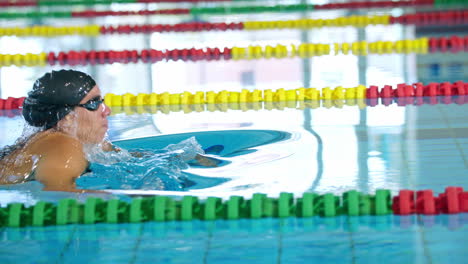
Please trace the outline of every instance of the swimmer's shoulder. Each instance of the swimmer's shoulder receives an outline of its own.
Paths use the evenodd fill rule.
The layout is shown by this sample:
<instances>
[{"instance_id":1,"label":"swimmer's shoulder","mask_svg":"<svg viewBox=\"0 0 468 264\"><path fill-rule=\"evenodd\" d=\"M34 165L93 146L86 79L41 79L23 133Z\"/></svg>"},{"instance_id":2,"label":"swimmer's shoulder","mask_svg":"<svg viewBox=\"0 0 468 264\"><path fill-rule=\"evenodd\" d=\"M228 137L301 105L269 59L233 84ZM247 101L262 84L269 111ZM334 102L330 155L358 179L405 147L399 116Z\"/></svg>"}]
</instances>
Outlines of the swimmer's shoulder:
<instances>
[{"instance_id":1,"label":"swimmer's shoulder","mask_svg":"<svg viewBox=\"0 0 468 264\"><path fill-rule=\"evenodd\" d=\"M37 138L33 149L37 154L35 155L39 156L35 170L35 179L44 185L44 190L57 191L77 191L76 186L75 179L81 175L88 165L88 162L84 153L82 143L76 138L60 132L51 131L49 134Z\"/></svg>"},{"instance_id":2,"label":"swimmer's shoulder","mask_svg":"<svg viewBox=\"0 0 468 264\"><path fill-rule=\"evenodd\" d=\"M77 139L71 136L61 132L53 131L45 131L40 134L35 136L28 145L29 149L32 154L48 154L46 153L54 154L67 153L71 154L72 153L84 156L83 147L82 143Z\"/></svg>"}]
</instances>

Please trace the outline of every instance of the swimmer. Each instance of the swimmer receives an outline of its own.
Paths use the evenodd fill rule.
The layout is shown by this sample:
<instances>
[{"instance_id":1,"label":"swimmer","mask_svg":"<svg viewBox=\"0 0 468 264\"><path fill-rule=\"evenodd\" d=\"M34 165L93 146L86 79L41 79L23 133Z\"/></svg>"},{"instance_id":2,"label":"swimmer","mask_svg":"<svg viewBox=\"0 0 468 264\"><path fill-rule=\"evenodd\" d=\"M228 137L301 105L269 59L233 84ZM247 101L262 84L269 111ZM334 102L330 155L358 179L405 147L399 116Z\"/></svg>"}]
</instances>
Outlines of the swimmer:
<instances>
[{"instance_id":1,"label":"swimmer","mask_svg":"<svg viewBox=\"0 0 468 264\"><path fill-rule=\"evenodd\" d=\"M84 191L76 189L75 179L87 170L88 164L83 148L84 144L101 144L104 151L110 151L114 149L110 142L103 142L108 126L107 118L112 111L104 104L100 89L89 75L78 71L70 70L61 70L47 73L36 81L24 102L22 112L26 122L31 126L38 128L38 132L33 134L14 145L2 151L0 155L0 184L10 184L21 183L31 180L36 180L44 184L44 190L77 192Z\"/></svg>"},{"instance_id":2,"label":"swimmer","mask_svg":"<svg viewBox=\"0 0 468 264\"><path fill-rule=\"evenodd\" d=\"M89 190L77 190L75 180L88 170L89 164L83 149L84 145L97 145L107 152L120 150L104 139L108 129L107 118L112 111L105 105L101 91L93 78L86 74L75 70L61 70L47 73L36 81L24 102L22 114L26 122L31 126L37 128L37 132L17 141L15 145L7 147L0 151L0 184L17 184L32 180L36 180L43 184L46 191L85 192ZM206 161L203 156L197 155L196 160L202 164Z\"/></svg>"}]
</instances>

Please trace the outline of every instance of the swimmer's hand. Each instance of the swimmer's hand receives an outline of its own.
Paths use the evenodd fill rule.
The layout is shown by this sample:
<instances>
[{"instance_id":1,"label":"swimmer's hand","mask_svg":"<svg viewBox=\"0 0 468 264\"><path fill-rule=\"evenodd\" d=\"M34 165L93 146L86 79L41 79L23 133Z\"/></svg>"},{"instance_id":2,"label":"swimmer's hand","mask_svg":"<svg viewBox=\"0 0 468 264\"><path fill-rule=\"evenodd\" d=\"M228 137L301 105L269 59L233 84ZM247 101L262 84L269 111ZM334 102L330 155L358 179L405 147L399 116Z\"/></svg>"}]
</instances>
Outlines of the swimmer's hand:
<instances>
[{"instance_id":1,"label":"swimmer's hand","mask_svg":"<svg viewBox=\"0 0 468 264\"><path fill-rule=\"evenodd\" d=\"M146 155L151 155L151 153L140 152L134 151L135 152L130 152L130 155L133 157L140 158L145 156Z\"/></svg>"},{"instance_id":2,"label":"swimmer's hand","mask_svg":"<svg viewBox=\"0 0 468 264\"><path fill-rule=\"evenodd\" d=\"M117 147L110 142L109 141L105 141L103 142L102 143L102 150L106 152L112 152L110 151L119 152L121 151L121 149Z\"/></svg>"},{"instance_id":3,"label":"swimmer's hand","mask_svg":"<svg viewBox=\"0 0 468 264\"><path fill-rule=\"evenodd\" d=\"M195 159L199 165L201 165L207 167L218 167L219 161L215 159L198 154L195 157Z\"/></svg>"},{"instance_id":4,"label":"swimmer's hand","mask_svg":"<svg viewBox=\"0 0 468 264\"><path fill-rule=\"evenodd\" d=\"M122 149L114 145L108 141L104 141L102 144L102 150L106 152L117 152L117 153L122 151ZM128 153L132 156L138 158L140 158L146 155L150 155L153 153L149 152L141 152L135 151Z\"/></svg>"}]
</instances>

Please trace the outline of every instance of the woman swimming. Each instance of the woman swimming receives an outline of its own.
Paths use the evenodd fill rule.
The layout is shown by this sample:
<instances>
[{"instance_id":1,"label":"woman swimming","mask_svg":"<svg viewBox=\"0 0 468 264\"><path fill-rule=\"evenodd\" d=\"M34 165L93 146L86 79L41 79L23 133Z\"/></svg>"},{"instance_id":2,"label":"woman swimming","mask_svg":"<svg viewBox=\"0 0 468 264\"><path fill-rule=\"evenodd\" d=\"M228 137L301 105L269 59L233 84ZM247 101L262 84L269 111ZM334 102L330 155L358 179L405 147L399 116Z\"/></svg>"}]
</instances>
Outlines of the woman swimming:
<instances>
[{"instance_id":1,"label":"woman swimming","mask_svg":"<svg viewBox=\"0 0 468 264\"><path fill-rule=\"evenodd\" d=\"M47 73L36 81L23 104L23 116L27 123L35 129L34 133L19 139L14 145L0 150L0 184L12 184L21 183L31 180L36 180L44 184L44 190L53 191L84 192L89 190L77 190L75 181L79 176L88 171L89 163L83 146L108 152L112 151L117 152L121 151L104 138L108 129L107 118L112 111L104 104L103 97L99 88L90 76L82 72L71 70L61 70ZM191 158L199 165L210 167L218 166L218 160L195 153ZM134 152L129 154L136 157L141 157L145 152Z\"/></svg>"},{"instance_id":2,"label":"woman swimming","mask_svg":"<svg viewBox=\"0 0 468 264\"><path fill-rule=\"evenodd\" d=\"M8 147L0 152L0 184L9 184L20 183L34 179L44 184L44 190L80 192L84 190L76 190L75 179L87 170L88 164L83 148L84 144L99 144L105 152L115 150L111 143L104 140L108 127L107 117L110 115L111 111L104 103L100 89L89 75L78 71L70 70L61 70L47 73L36 81L23 104L23 116L28 124L37 128L37 132L19 141L13 146Z\"/></svg>"}]
</instances>

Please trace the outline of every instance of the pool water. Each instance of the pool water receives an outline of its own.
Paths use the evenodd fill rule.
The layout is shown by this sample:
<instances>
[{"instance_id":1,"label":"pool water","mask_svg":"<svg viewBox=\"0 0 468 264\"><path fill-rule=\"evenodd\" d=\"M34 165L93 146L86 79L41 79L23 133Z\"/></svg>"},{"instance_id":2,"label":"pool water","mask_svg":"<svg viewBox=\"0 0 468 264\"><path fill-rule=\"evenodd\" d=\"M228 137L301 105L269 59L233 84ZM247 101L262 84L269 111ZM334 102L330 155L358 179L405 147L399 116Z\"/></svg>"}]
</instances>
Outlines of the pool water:
<instances>
[{"instance_id":1,"label":"pool water","mask_svg":"<svg viewBox=\"0 0 468 264\"><path fill-rule=\"evenodd\" d=\"M134 224L107 224L14 228L2 229L2 246L0 250L3 263L25 262L31 263L220 263L303 263L305 259L311 262L342 263L374 263L380 261L386 263L463 263L466 256L466 237L468 217L464 215L437 216L437 222L430 216L417 217L413 216L352 217L267 219L223 221L153 222ZM18 243L27 248L27 252L18 250Z\"/></svg>"},{"instance_id":2,"label":"pool water","mask_svg":"<svg viewBox=\"0 0 468 264\"><path fill-rule=\"evenodd\" d=\"M40 201L54 202L68 197L83 202L90 197L128 201L138 196L167 195L179 199L185 195L197 196L202 200L212 195L226 199L234 195L250 199L256 192L277 198L282 191L301 197L305 192L342 194L350 189L373 195L378 189L389 189L394 196L402 189L420 190L431 189L437 195L450 186L468 187L468 101L466 97L424 98L422 105L404 104L405 100L383 101L354 105L345 101L287 102L268 104L170 106L159 108L112 107L113 114L109 118L109 139L124 149L156 153L150 157L112 164L92 164L93 172L82 176L77 183L81 188L105 190L103 194L44 192L40 183L32 182L0 187L0 207L16 202L31 206ZM305 263L466 263L468 238L468 213L449 215L433 215L287 218L277 219L153 222L133 224L104 224L9 228L0 227L0 263ZM208 92L252 90L342 87L397 85L403 83L453 82L468 79L467 52L454 53L316 56L311 58L295 58L227 61L167 62L76 66L72 68L92 74L104 94ZM326 27L310 30L278 30L108 35L96 37L73 36L52 38L0 36L0 53L13 54L82 50L169 49L265 45L312 43L346 43L358 41L386 41L467 34L466 25L446 25L420 26L395 24L386 26L374 25L365 28L349 27ZM228 22L314 18L334 18L342 16L390 14L396 16L420 11L412 7L387 9L368 9L226 15L104 17L91 20L97 25L178 23L190 21ZM26 96L34 80L48 71L70 67L57 65L42 67L0 67L0 98ZM168 146L193 138L215 166L208 166L169 155L156 156L166 152ZM18 111L0 111L0 146L11 144L22 133L24 121ZM86 25L91 19L64 19L45 18L34 20L1 20L0 27L20 27L32 24ZM111 5L112 10L135 10L179 6L159 4ZM315 0L314 4L345 1ZM279 1L261 1L274 6ZM425 11L441 11L437 7Z\"/></svg>"},{"instance_id":3,"label":"pool water","mask_svg":"<svg viewBox=\"0 0 468 264\"><path fill-rule=\"evenodd\" d=\"M170 145L193 137L207 151L206 156L220 163L213 167L192 165L181 171L185 178L193 182L189 188L157 188L142 190L139 185L116 188L121 182L109 172L109 168L98 168L94 178L84 175L78 181L79 187L93 189L108 189L115 194L187 194L201 196L213 195L225 198L234 195L248 197L257 192L278 196L280 192L290 192L297 196L307 192L340 194L349 190L357 190L367 193L374 193L376 189L389 189L395 194L402 189L430 189L442 193L447 186L468 187L466 179L467 171L468 123L467 105L448 104L399 107L395 105L361 108L350 106L339 109L313 109L265 110L241 112L201 113L178 115L150 114L130 115L119 114L110 117L110 131L121 131L138 138L125 140L123 135L110 134L116 145L129 150L136 149L161 150ZM32 181L21 185L0 187L12 191L19 192L15 199L32 204L40 198L47 198L48 193L40 191L40 184ZM169 129L168 132L145 129L152 121L159 130ZM216 118L216 124L204 123L211 116ZM106 185L98 180L116 181ZM167 119L177 122L177 126L172 126ZM163 168L169 164L154 165ZM106 170L111 177L104 177ZM17 118L17 124L22 123L21 119ZM240 126L237 120L244 120ZM2 200L5 205L9 200ZM325 120L322 116L331 117ZM102 171L103 177L98 177Z\"/></svg>"},{"instance_id":4,"label":"pool water","mask_svg":"<svg viewBox=\"0 0 468 264\"><path fill-rule=\"evenodd\" d=\"M157 150L192 137L207 151L207 156L224 162L218 167L192 166L183 171L186 177L197 184L185 189L171 190L112 189L110 195L99 195L105 199L119 197L125 200L127 196L160 194L180 196L187 194L203 197L216 196L227 198L233 194L248 198L257 191L276 198L280 192L291 192L297 197L306 192L341 194L348 190L357 190L367 193L374 193L376 189L389 189L395 194L402 189L430 189L441 193L447 185L468 188L467 177L468 122L467 105L438 104L431 105L399 107L395 105L361 109L352 106L339 109L291 109L283 111L264 110L243 112L205 113L178 115L149 114L131 115L120 114L110 117L110 131L126 131L119 134L109 134L117 145L126 149L142 149ZM466 255L465 249L468 214L429 216L395 216L267 219L230 221L201 221L129 224L108 224L13 228L3 228L0 255L5 262L28 261L31 255L36 256L33 263L77 263L85 261L91 263L143 263L152 262L175 263L239 263L302 263L304 259L334 263L372 263L384 259L386 263L462 263ZM42 192L38 183L27 183L22 185L1 187L2 205L12 202L34 203L40 200L51 201L69 197L84 201L88 195ZM216 116L215 123L207 124L204 114ZM152 122L160 130L141 129ZM16 250L18 243L28 249L28 253ZM167 119L178 122L177 128L171 126ZM83 188L92 187L82 181ZM133 139L122 134L132 135Z\"/></svg>"}]
</instances>

